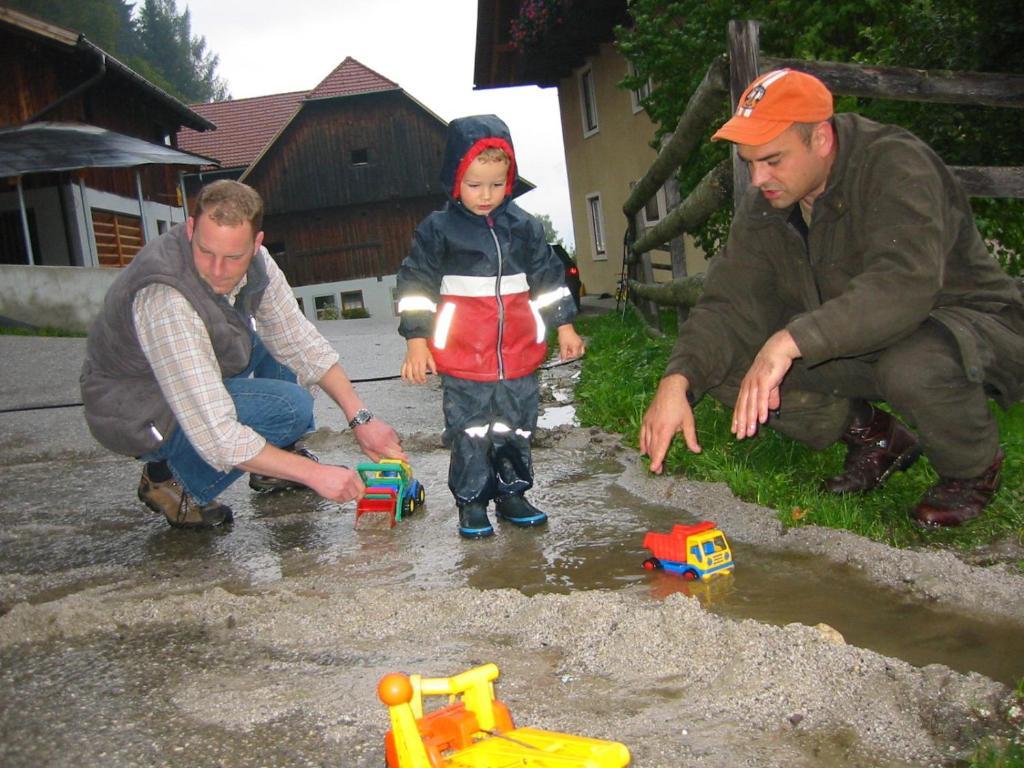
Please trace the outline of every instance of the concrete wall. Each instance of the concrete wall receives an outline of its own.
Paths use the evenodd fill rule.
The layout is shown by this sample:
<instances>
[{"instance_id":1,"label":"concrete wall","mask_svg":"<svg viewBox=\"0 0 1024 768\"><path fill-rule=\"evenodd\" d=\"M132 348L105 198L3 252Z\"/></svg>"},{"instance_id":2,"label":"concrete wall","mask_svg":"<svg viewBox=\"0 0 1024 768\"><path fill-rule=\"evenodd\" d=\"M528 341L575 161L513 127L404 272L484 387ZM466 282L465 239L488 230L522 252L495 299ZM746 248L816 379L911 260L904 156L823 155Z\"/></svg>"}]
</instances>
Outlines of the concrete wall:
<instances>
[{"instance_id":1,"label":"concrete wall","mask_svg":"<svg viewBox=\"0 0 1024 768\"><path fill-rule=\"evenodd\" d=\"M51 326L67 330L85 332L100 309L107 290L121 270L115 268L87 267L0 265L0 315L19 322L42 327ZM339 314L342 306L341 293L361 291L364 305L372 317L395 317L392 293L396 280L393 274L379 280L372 278L307 286L294 289L294 294L301 299L306 316L316 321L315 297L333 295Z\"/></svg>"},{"instance_id":2,"label":"concrete wall","mask_svg":"<svg viewBox=\"0 0 1024 768\"><path fill-rule=\"evenodd\" d=\"M90 322L98 313L107 290L120 271L113 268L94 268L49 266L0 265L0 315L20 322L38 326L51 326L73 331L87 331Z\"/></svg>"},{"instance_id":3,"label":"concrete wall","mask_svg":"<svg viewBox=\"0 0 1024 768\"><path fill-rule=\"evenodd\" d=\"M293 289L295 296L301 299L305 315L311 320L318 320L315 308L316 304L315 299L322 296L333 296L334 302L341 318L342 301L341 294L359 291L362 295L363 305L372 317L396 317L397 328L397 318L394 309L393 291L396 285L396 275L385 275L379 281L376 277L369 278L304 286Z\"/></svg>"}]
</instances>

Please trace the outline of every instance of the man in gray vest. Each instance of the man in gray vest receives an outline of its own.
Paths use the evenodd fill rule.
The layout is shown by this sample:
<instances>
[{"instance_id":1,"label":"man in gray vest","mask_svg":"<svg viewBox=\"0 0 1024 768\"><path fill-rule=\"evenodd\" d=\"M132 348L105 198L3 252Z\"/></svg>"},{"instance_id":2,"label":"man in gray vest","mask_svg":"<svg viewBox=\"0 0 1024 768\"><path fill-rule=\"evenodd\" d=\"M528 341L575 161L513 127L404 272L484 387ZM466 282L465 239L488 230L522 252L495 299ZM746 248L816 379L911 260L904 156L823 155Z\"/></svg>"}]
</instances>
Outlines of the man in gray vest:
<instances>
[{"instance_id":1,"label":"man in gray vest","mask_svg":"<svg viewBox=\"0 0 1024 768\"><path fill-rule=\"evenodd\" d=\"M843 472L824 482L828 493L869 493L925 454L940 477L909 514L921 526L956 526L980 516L998 489L1004 455L989 398L1005 407L1024 398L1024 300L1018 287L988 252L975 225L967 196L951 172L927 145L907 131L850 114L833 115L833 96L817 78L788 68L765 73L748 86L734 115L712 138L731 141L751 171L751 185L735 211L726 250L711 261L703 295L682 328L658 391L643 419L639 445L658 473L673 435L681 432L690 451L700 451L691 406L705 392L733 407L732 433L740 440L753 437L763 424L819 450L839 440L848 448ZM909 423L909 427L871 401L882 401Z\"/></svg>"},{"instance_id":2,"label":"man in gray vest","mask_svg":"<svg viewBox=\"0 0 1024 768\"><path fill-rule=\"evenodd\" d=\"M102 311L90 330L81 381L86 420L95 438L109 450L145 461L138 490L139 499L175 527L206 528L232 522L231 509L215 499L244 472L251 472L250 485L257 491L306 486L329 500L344 502L357 498L364 490L358 474L349 468L321 464L296 441L314 429L311 385L320 386L343 410L361 448L370 458L406 458L394 429L371 416L340 366L336 351L301 313L284 275L262 245L262 200L252 188L234 181L217 181L200 190L192 217L146 245L110 287Z\"/></svg>"}]
</instances>

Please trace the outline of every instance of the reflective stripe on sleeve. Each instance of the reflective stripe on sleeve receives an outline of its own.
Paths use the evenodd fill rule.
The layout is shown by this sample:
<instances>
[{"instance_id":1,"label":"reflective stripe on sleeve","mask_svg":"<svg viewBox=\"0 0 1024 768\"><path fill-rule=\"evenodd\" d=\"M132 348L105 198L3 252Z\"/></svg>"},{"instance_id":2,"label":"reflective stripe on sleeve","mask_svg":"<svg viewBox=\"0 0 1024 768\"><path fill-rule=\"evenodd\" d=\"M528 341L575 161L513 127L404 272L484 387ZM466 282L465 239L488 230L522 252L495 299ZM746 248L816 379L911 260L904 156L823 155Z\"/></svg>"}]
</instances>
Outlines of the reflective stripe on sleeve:
<instances>
[{"instance_id":1,"label":"reflective stripe on sleeve","mask_svg":"<svg viewBox=\"0 0 1024 768\"><path fill-rule=\"evenodd\" d=\"M571 295L567 287L563 286L559 288L542 294L531 302L539 309L543 309L555 303L563 298Z\"/></svg>"},{"instance_id":2,"label":"reflective stripe on sleeve","mask_svg":"<svg viewBox=\"0 0 1024 768\"><path fill-rule=\"evenodd\" d=\"M428 298L424 296L406 296L401 298L398 304L398 309L399 313L410 311L428 311L434 314L437 309L436 304Z\"/></svg>"}]
</instances>

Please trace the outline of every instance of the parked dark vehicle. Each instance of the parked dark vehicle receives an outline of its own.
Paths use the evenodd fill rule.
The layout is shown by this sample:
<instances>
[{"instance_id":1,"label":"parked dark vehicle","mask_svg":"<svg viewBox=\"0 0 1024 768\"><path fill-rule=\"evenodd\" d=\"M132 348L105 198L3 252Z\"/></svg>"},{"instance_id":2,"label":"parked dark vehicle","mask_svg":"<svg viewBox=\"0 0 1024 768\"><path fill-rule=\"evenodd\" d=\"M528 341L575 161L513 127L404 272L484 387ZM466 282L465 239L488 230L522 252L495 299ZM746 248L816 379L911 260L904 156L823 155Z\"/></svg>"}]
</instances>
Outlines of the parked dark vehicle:
<instances>
[{"instance_id":1,"label":"parked dark vehicle","mask_svg":"<svg viewBox=\"0 0 1024 768\"><path fill-rule=\"evenodd\" d=\"M583 287L578 268L575 262L562 245L555 243L550 246L554 252L563 263L565 267L565 276L566 284L570 291L578 310L581 304L581 296L583 292Z\"/></svg>"}]
</instances>

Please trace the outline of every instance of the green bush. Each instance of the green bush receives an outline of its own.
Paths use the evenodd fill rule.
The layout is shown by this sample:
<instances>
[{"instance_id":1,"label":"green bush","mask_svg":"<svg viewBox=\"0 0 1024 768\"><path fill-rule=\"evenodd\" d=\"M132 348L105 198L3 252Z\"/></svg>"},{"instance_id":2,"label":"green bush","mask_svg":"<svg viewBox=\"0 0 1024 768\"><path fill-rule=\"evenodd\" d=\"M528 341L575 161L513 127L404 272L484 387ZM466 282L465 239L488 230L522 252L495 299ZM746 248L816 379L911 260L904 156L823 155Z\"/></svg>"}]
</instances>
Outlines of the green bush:
<instances>
[{"instance_id":1,"label":"green bush","mask_svg":"<svg viewBox=\"0 0 1024 768\"><path fill-rule=\"evenodd\" d=\"M360 319L369 318L370 316L369 312L364 307L354 308L344 309L341 316L345 319Z\"/></svg>"}]
</instances>

